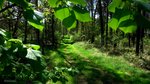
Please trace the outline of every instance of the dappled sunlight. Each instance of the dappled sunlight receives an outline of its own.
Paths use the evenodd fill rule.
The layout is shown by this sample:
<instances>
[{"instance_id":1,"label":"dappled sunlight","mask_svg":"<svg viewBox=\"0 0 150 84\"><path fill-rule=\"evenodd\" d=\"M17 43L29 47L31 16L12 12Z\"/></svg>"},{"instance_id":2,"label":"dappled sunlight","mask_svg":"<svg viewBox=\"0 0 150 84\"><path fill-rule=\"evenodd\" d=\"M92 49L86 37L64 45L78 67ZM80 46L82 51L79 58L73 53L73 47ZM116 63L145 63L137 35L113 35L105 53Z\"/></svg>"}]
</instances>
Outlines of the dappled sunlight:
<instances>
[{"instance_id":1,"label":"dappled sunlight","mask_svg":"<svg viewBox=\"0 0 150 84\"><path fill-rule=\"evenodd\" d=\"M102 83L106 84L110 83L115 84L121 84L132 83L134 84L139 83L141 84L150 83L150 79L149 81L150 76L148 76L149 71L146 71L142 69L138 68L134 65L130 63L120 56L109 56L106 54L99 51L99 49L93 47L92 48L90 44L89 45L84 43L85 42L79 42L77 43L68 45L65 47L58 49L57 53L53 60L58 57L62 58L62 56L65 60L63 62L61 61L60 63L68 63L66 61L68 60L71 65L69 66L74 67L76 67L79 71L75 78L78 83L78 84L87 83L91 83L98 84ZM55 61L55 62L59 62L60 61ZM89 49L88 46L90 46L90 47ZM54 53L50 54L53 55L53 54Z\"/></svg>"},{"instance_id":2,"label":"dappled sunlight","mask_svg":"<svg viewBox=\"0 0 150 84\"><path fill-rule=\"evenodd\" d=\"M70 84L150 84L150 16L150 0L0 0L0 83L3 84Z\"/></svg>"}]
</instances>

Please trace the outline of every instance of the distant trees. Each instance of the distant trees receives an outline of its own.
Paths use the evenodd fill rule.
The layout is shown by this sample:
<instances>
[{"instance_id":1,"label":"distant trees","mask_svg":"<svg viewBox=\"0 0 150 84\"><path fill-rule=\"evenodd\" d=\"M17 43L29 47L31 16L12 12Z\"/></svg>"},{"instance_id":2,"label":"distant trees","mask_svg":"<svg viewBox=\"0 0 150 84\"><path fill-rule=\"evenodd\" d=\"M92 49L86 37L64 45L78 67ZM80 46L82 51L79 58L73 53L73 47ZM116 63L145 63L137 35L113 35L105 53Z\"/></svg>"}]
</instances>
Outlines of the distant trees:
<instances>
[{"instance_id":1,"label":"distant trees","mask_svg":"<svg viewBox=\"0 0 150 84\"><path fill-rule=\"evenodd\" d=\"M145 28L149 28L150 27L149 24L149 20L144 17L142 13L143 12L150 12L149 8L150 6L149 2L148 0L142 1L144 0L137 0L139 1L133 0L124 0L126 1L120 0L113 0L108 7L109 11L113 13L113 17L112 18L109 22L109 27L110 27L115 30L119 29L118 28L122 31L127 34L128 33L135 33L136 30L136 55L139 55L140 51L143 51L143 44L144 30ZM129 40L129 46L130 44L130 39ZM128 37L130 38L130 36Z\"/></svg>"}]
</instances>

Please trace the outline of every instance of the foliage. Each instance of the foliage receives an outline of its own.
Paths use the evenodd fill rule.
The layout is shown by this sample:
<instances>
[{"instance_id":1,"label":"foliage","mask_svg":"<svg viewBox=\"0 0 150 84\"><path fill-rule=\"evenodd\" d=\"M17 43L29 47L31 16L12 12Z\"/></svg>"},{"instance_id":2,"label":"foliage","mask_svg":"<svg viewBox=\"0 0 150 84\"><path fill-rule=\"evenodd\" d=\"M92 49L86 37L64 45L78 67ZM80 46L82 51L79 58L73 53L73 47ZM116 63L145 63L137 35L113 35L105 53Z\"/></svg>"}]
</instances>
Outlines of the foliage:
<instances>
[{"instance_id":1,"label":"foliage","mask_svg":"<svg viewBox=\"0 0 150 84\"><path fill-rule=\"evenodd\" d=\"M1 0L0 5L0 9L1 9L5 0Z\"/></svg>"},{"instance_id":2,"label":"foliage","mask_svg":"<svg viewBox=\"0 0 150 84\"><path fill-rule=\"evenodd\" d=\"M125 33L129 33L136 32L134 31L138 28L146 28L150 27L149 25L149 21L145 18L142 15L140 11L139 13L139 10L143 10L144 11L149 12L150 8L149 10L150 5L147 0L143 1L144 0L118 0L120 1L116 0L113 0L109 5L108 7L109 11L113 13L113 17L112 18L109 22L108 24L112 29L117 30L119 28L121 30ZM138 17L143 18L139 20L138 18L140 18ZM117 1L117 5L116 3Z\"/></svg>"},{"instance_id":3,"label":"foliage","mask_svg":"<svg viewBox=\"0 0 150 84\"><path fill-rule=\"evenodd\" d=\"M57 67L50 71L46 69L46 65L45 61L42 56L41 52L39 51L40 47L39 45L29 44L23 44L21 40L17 39L13 39L9 38L8 37L5 33L7 33L3 30L1 30L0 33L0 40L1 38L0 45L0 67L1 65L0 72L0 77L3 81L7 80L5 79L16 80L17 83L29 82L38 83L38 82L45 83L50 79L54 81L54 82L58 81L58 80L63 82L64 84L67 80L64 77L62 73L62 72L66 71L65 72L69 73L74 70L71 68L57 68ZM62 21L65 26L70 29L76 27L76 21L78 20L84 22L92 21L91 20L90 15L87 10L85 6L86 6L86 2L83 0L77 0L79 1L73 0L69 0L65 1L61 0L48 0L50 8L51 7L53 7L55 16ZM16 6L21 10L15 9L18 10L18 14L21 13L20 16L16 16L18 20L16 21L17 26L18 24L17 22L20 21L25 22L24 19L32 26L37 29L41 31L43 30L44 26L43 22L45 17L43 13L40 12L44 10L40 10L39 11L40 7L38 9L31 3L27 0L23 0L19 1L15 0L7 0L10 5L12 4L16 4L14 6ZM5 2L5 0L4 0L0 2L0 8L2 7ZM69 41L72 42L72 40L70 37ZM5 10L5 7L4 9L1 10ZM81 9L82 11L78 10ZM17 13L14 14L17 15ZM6 9L7 11L7 6ZM13 5L12 8L13 9ZM23 19L22 17L23 15Z\"/></svg>"},{"instance_id":4,"label":"foliage","mask_svg":"<svg viewBox=\"0 0 150 84\"><path fill-rule=\"evenodd\" d=\"M25 19L28 19L26 20L30 23L29 24L38 29L42 31L44 27L44 26L41 22L42 18L43 20L42 16L43 18L42 13L39 13L41 12L34 10L36 9L31 8L33 7L31 6L30 5L26 0L16 1L18 0L7 0L9 1L16 4L21 7L23 8L24 13L23 14Z\"/></svg>"},{"instance_id":5,"label":"foliage","mask_svg":"<svg viewBox=\"0 0 150 84\"><path fill-rule=\"evenodd\" d=\"M39 75L37 74L43 74L43 70L45 69L45 64L43 58L42 60L42 55L41 55L39 50L34 50L35 46L32 48L29 47L23 44L21 40L17 39L13 39L7 38L7 32L3 30L1 30L1 32L0 36L2 40L1 39L0 50L0 67L1 65L0 72L0 78L4 80L5 81L6 79L11 80L16 80L16 82L23 81L37 80L42 82L42 80L35 78ZM43 78L42 75L41 78Z\"/></svg>"},{"instance_id":6,"label":"foliage","mask_svg":"<svg viewBox=\"0 0 150 84\"><path fill-rule=\"evenodd\" d=\"M119 49L115 48L115 45L122 44L123 45L132 39L132 37L128 39L122 39L125 37L124 33L131 33L135 32L139 28L150 28L149 20L144 16L144 12L150 12L150 7L149 0L113 0L108 7L108 9L113 15L109 21L108 26L117 31L117 35L111 33L115 33L109 29L107 29L107 25L104 26L104 31L100 32L105 34L100 37L106 39L106 44L114 44L114 47L112 51L117 51L111 53L114 54L110 56L110 52L104 53L100 52L96 47L95 49L93 44L89 44L90 42L83 42L75 43L76 41L87 40L91 39L91 42L94 42L97 38L98 43L95 47L101 46L99 43L100 38L99 36L99 28L103 28L102 20L106 24L110 14L105 7L109 2L111 0L99 0L99 3L95 0L19 0L21 1L13 0L1 0L0 5L1 20L2 24L5 23L3 29L9 30L13 36L17 31L22 36L18 38L25 38L25 43L29 40L38 40L40 45L30 44L25 44L24 45L20 39L13 39L9 36L7 32L1 29L0 30L0 81L10 80L14 80L18 83L46 83L47 81L51 81L56 83L59 81L64 84L80 83L84 83L88 82L89 84L93 83L97 84L105 83L103 84L116 83L143 83L141 84L149 83L149 72L145 70L137 68L127 61L120 57L115 57L120 55L114 55L116 52L123 53L125 49L119 51ZM43 57L42 54L46 48L45 47L51 48L51 44L55 48L60 43L60 48L48 52L48 55ZM41 32L31 29L31 25L32 26L41 31ZM88 22L91 21L88 25L81 22ZM146 60L144 65L150 63ZM117 29L119 29L124 32L118 32ZM98 16L104 16L103 19ZM68 80L73 79L71 83ZM102 13L97 14L97 11ZM43 30L44 26L45 27L44 32ZM99 10L101 5L101 10ZM40 49L42 52L41 54ZM98 21L101 20L101 22ZM141 41L142 44L142 38Z\"/></svg>"},{"instance_id":7,"label":"foliage","mask_svg":"<svg viewBox=\"0 0 150 84\"><path fill-rule=\"evenodd\" d=\"M27 20L29 24L38 29L41 31L42 31L44 27L42 23L41 22L42 18L43 20L43 14L41 12L31 9L26 9L24 12L24 16Z\"/></svg>"},{"instance_id":8,"label":"foliage","mask_svg":"<svg viewBox=\"0 0 150 84\"><path fill-rule=\"evenodd\" d=\"M74 42L73 36L71 35L65 35L63 39L62 38L62 43L67 44L73 44Z\"/></svg>"},{"instance_id":9,"label":"foliage","mask_svg":"<svg viewBox=\"0 0 150 84\"><path fill-rule=\"evenodd\" d=\"M76 23L78 19L80 21L83 22L87 22L91 21L90 15L85 6L86 6L86 2L83 0L77 0L79 1L75 0L69 0L65 1L57 0L49 0L49 3L50 7L53 7L55 12L54 13L56 17L56 18L60 19L63 23L63 25L69 29L69 30L76 27ZM62 3L64 4L61 4Z\"/></svg>"},{"instance_id":10,"label":"foliage","mask_svg":"<svg viewBox=\"0 0 150 84\"><path fill-rule=\"evenodd\" d=\"M2 82L8 82L5 80L13 80L17 83L26 83L30 82L35 83L45 83L50 80L51 80L54 82L60 81L65 84L66 81L67 83L67 80L64 74L70 73L68 74L73 75L74 75L75 72L76 74L76 70L72 68L64 67L54 67L54 68L50 70L46 69L50 66L45 66L49 63L46 63L44 58L43 58L41 53L39 50L40 47L38 45L32 44L23 44L21 40L17 39L13 39L7 38L7 32L1 29L0 34L1 43L0 44L0 76Z\"/></svg>"}]
</instances>

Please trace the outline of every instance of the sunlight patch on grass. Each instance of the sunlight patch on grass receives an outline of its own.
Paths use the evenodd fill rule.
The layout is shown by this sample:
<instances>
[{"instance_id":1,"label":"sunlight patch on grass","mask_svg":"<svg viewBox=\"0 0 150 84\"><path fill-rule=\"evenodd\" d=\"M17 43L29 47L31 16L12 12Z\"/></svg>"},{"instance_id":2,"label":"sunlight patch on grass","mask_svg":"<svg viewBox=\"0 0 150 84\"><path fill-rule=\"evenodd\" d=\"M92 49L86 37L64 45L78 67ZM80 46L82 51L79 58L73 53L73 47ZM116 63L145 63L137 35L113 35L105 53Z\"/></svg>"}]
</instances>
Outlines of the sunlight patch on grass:
<instances>
[{"instance_id":1,"label":"sunlight patch on grass","mask_svg":"<svg viewBox=\"0 0 150 84\"><path fill-rule=\"evenodd\" d=\"M62 54L67 60L72 61L73 61L73 63L77 65L74 65L80 69L83 69L83 73L88 77L91 73L92 74L94 73L90 71L88 71L98 67L99 69L104 71L105 72L101 72L101 76L102 75L106 72L111 74L112 76L112 77L117 75L116 79L118 76L122 79L124 79L124 81L131 82L133 83L131 84L141 83L145 84L148 82L149 83L150 83L149 76L144 78L145 77L141 77L142 75L147 76L148 71L141 69L135 66L131 63L123 58L123 56L110 56L106 53L101 52L99 49L95 48L90 44L88 44L84 42L79 42L77 43L68 45L59 49L58 50L57 52L53 51L51 54L52 58L54 58L54 63L56 62L59 66L62 63L64 63L64 61L62 57ZM94 65L95 67L92 66ZM61 60L60 58L61 56ZM144 83L145 81L146 83ZM119 78L118 79L119 81ZM139 82L136 82L137 81Z\"/></svg>"},{"instance_id":2,"label":"sunlight patch on grass","mask_svg":"<svg viewBox=\"0 0 150 84\"><path fill-rule=\"evenodd\" d=\"M92 62L99 66L100 67L108 70L110 69L114 71L115 71L115 73L119 74L123 77L127 76L125 75L132 76L138 76L143 73L145 72L145 71L134 66L123 58L124 57L112 56L107 56L107 54L105 54L99 51L98 49L94 48L86 48L88 47L83 44L85 43L80 42L82 43L76 43L72 45L67 46L69 47L68 49L70 50L66 50L74 53L75 53L82 57L87 58Z\"/></svg>"}]
</instances>

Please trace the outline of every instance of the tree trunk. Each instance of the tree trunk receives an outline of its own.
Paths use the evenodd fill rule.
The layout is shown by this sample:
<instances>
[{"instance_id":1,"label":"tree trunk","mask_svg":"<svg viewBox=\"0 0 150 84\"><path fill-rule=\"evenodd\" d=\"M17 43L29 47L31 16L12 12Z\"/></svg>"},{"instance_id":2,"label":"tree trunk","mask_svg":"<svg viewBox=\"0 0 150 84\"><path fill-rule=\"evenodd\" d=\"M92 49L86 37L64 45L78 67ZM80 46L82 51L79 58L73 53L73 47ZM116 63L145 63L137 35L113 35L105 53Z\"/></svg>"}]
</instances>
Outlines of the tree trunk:
<instances>
[{"instance_id":1,"label":"tree trunk","mask_svg":"<svg viewBox=\"0 0 150 84\"><path fill-rule=\"evenodd\" d=\"M92 20L92 25L91 26L95 28L94 22L95 24L94 20L95 22L95 17L94 13L95 15L94 11L94 7L93 3L94 5L93 0L90 0L90 6L91 4L90 10L91 8L90 12L91 10ZM91 31L91 42L92 44L95 40L95 38L94 31L96 30L92 31L91 29L90 33Z\"/></svg>"},{"instance_id":2,"label":"tree trunk","mask_svg":"<svg viewBox=\"0 0 150 84\"><path fill-rule=\"evenodd\" d=\"M44 36L45 38L45 32L47 31L45 31L47 28L47 20L45 20L45 26L43 34L42 32L41 44L41 51L44 56L45 52L45 48L44 50L45 45L44 40L45 42Z\"/></svg>"},{"instance_id":3,"label":"tree trunk","mask_svg":"<svg viewBox=\"0 0 150 84\"><path fill-rule=\"evenodd\" d=\"M27 21L25 21L25 27L24 36L25 34L24 38L24 42L22 42L26 44L27 42L27 31L28 33L27 29L28 31L27 27L28 23L27 25Z\"/></svg>"},{"instance_id":4,"label":"tree trunk","mask_svg":"<svg viewBox=\"0 0 150 84\"><path fill-rule=\"evenodd\" d=\"M52 36L52 44L53 48L57 48L56 47L55 43L56 45L55 40L55 35L54 22L54 13L51 18L51 26L52 32L51 30Z\"/></svg>"},{"instance_id":5,"label":"tree trunk","mask_svg":"<svg viewBox=\"0 0 150 84\"><path fill-rule=\"evenodd\" d=\"M39 46L40 44L40 31L37 29L35 29L36 33L36 41ZM35 5L37 9L38 7L38 0L35 0Z\"/></svg>"},{"instance_id":6,"label":"tree trunk","mask_svg":"<svg viewBox=\"0 0 150 84\"><path fill-rule=\"evenodd\" d=\"M130 48L131 46L131 34L128 34L128 44Z\"/></svg>"},{"instance_id":7,"label":"tree trunk","mask_svg":"<svg viewBox=\"0 0 150 84\"><path fill-rule=\"evenodd\" d=\"M103 48L104 44L104 21L103 16L102 5L101 0L98 0L98 5L99 3L98 7L99 6L98 12L99 12L100 19L100 23L101 27L100 25L101 38L101 45Z\"/></svg>"},{"instance_id":8,"label":"tree trunk","mask_svg":"<svg viewBox=\"0 0 150 84\"><path fill-rule=\"evenodd\" d=\"M144 34L144 28L142 28L141 31L141 44L140 49L143 54L144 52L144 46L143 39L145 35ZM142 14L144 14L142 15L148 18L145 11L144 10Z\"/></svg>"},{"instance_id":9,"label":"tree trunk","mask_svg":"<svg viewBox=\"0 0 150 84\"><path fill-rule=\"evenodd\" d=\"M140 35L141 37L140 30L140 29L139 26L136 32L136 55L139 56L140 50Z\"/></svg>"},{"instance_id":10,"label":"tree trunk","mask_svg":"<svg viewBox=\"0 0 150 84\"><path fill-rule=\"evenodd\" d=\"M107 15L106 16L106 38L105 40L106 44L106 49L108 46L108 21L109 13L108 8L105 8L107 9L106 10ZM106 7L109 5L109 1L106 1Z\"/></svg>"},{"instance_id":11,"label":"tree trunk","mask_svg":"<svg viewBox=\"0 0 150 84\"><path fill-rule=\"evenodd\" d=\"M143 54L144 52L144 46L143 42L144 34L144 28L142 28L141 31L141 41L140 50Z\"/></svg>"}]
</instances>

